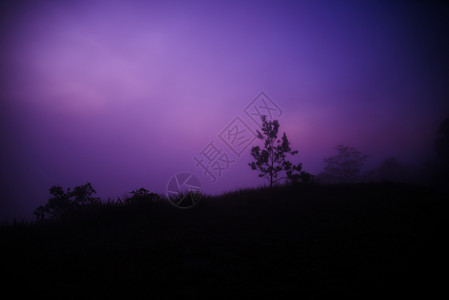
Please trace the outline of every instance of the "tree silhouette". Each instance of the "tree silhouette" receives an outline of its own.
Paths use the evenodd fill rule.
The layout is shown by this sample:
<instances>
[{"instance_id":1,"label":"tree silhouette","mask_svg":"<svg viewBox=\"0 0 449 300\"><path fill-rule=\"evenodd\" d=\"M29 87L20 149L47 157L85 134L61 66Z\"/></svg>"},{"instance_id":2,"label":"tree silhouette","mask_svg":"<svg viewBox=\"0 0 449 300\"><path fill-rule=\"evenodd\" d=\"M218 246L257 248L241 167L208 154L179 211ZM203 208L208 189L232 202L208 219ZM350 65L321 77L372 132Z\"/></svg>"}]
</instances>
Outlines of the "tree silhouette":
<instances>
[{"instance_id":1,"label":"tree silhouette","mask_svg":"<svg viewBox=\"0 0 449 300\"><path fill-rule=\"evenodd\" d=\"M360 179L360 171L364 161L368 157L362 154L354 148L343 145L337 145L336 149L338 153L335 155L324 159L326 166L324 172L320 174L321 180L330 183L355 182Z\"/></svg>"},{"instance_id":2,"label":"tree silhouette","mask_svg":"<svg viewBox=\"0 0 449 300\"><path fill-rule=\"evenodd\" d=\"M133 195L130 197L125 199L125 204L140 204L154 202L161 200L161 197L157 194L148 192L150 191L142 187L139 189L137 189L130 192Z\"/></svg>"},{"instance_id":3,"label":"tree silhouette","mask_svg":"<svg viewBox=\"0 0 449 300\"><path fill-rule=\"evenodd\" d=\"M262 116L262 132L257 131L257 137L264 142L264 148L262 149L258 146L253 147L251 150L251 155L256 160L248 164L252 170L259 170L259 177L264 177L269 180L270 186L282 179L290 179L296 181L301 180L306 181L311 179L311 175L303 171L301 173L302 166L301 162L295 165L286 159L286 154L294 155L298 153L298 151L292 151L290 144L284 131L282 139L278 139L279 123L277 120L267 121L266 116ZM285 172L285 176L280 177L281 172Z\"/></svg>"},{"instance_id":4,"label":"tree silhouette","mask_svg":"<svg viewBox=\"0 0 449 300\"><path fill-rule=\"evenodd\" d=\"M73 202L74 200L75 205L85 205L94 204L98 202L98 198L92 197L96 192L94 188L92 187L91 183L87 183L87 184L80 186L75 187L73 191L70 194L71 197L74 197Z\"/></svg>"},{"instance_id":5,"label":"tree silhouette","mask_svg":"<svg viewBox=\"0 0 449 300\"><path fill-rule=\"evenodd\" d=\"M38 221L42 221L50 219L57 219L61 217L69 211L79 207L91 205L95 205L99 203L99 198L93 197L96 192L90 183L75 187L72 192L69 187L66 192L59 186L53 186L48 190L52 196L49 200L46 205L38 207L34 212L35 215Z\"/></svg>"}]
</instances>

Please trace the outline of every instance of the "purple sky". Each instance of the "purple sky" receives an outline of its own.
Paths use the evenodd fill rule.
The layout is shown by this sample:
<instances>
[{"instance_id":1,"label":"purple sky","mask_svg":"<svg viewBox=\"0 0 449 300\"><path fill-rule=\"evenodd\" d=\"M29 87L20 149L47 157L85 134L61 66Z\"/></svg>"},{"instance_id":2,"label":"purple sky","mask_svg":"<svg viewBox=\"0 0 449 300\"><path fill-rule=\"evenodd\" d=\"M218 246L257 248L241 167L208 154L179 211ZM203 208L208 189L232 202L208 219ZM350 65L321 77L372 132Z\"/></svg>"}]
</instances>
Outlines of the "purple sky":
<instances>
[{"instance_id":1,"label":"purple sky","mask_svg":"<svg viewBox=\"0 0 449 300\"><path fill-rule=\"evenodd\" d=\"M286 131L293 148L300 151L294 160L303 162L304 169L315 174L323 169L323 158L334 153L333 147L340 142L352 146L369 155L368 165L374 166L387 156L394 156L404 163L420 162L433 154L433 141L439 124L448 114L449 10L435 3L401 1L396 3L376 1L252 1L20 1L21 4L0 6L0 131L2 143L0 162L1 218L29 217L37 206L47 201L49 187L56 184L68 187L91 182L101 197L116 197L142 186L154 192L163 193L169 179L180 170L197 174L207 194L264 184L247 165L250 160L249 149L240 158L233 156L217 136L237 115L253 127L243 110L262 90L285 111L280 118L281 131ZM196 167L193 158L212 140L236 161L213 183Z\"/></svg>"}]
</instances>

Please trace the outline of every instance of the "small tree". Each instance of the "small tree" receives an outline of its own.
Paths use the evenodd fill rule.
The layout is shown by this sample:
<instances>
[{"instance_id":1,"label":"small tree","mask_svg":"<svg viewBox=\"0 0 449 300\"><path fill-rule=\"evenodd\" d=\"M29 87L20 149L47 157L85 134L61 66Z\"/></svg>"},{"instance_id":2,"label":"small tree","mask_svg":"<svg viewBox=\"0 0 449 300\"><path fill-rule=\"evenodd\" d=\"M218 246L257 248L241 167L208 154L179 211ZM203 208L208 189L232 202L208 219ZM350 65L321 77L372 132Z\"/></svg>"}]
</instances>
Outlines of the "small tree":
<instances>
[{"instance_id":1,"label":"small tree","mask_svg":"<svg viewBox=\"0 0 449 300\"><path fill-rule=\"evenodd\" d=\"M127 204L134 203L155 202L160 200L161 199L159 195L154 193L150 193L149 190L146 189L142 187L139 189L137 189L130 192L133 195L130 197L125 199L125 203Z\"/></svg>"},{"instance_id":2,"label":"small tree","mask_svg":"<svg viewBox=\"0 0 449 300\"><path fill-rule=\"evenodd\" d=\"M73 207L73 203L70 199L70 189L67 189L67 193L59 186L53 186L48 190L52 196L48 201L46 205L38 207L34 212L35 215L38 221L42 221L46 219L55 219L60 217L68 210Z\"/></svg>"},{"instance_id":3,"label":"small tree","mask_svg":"<svg viewBox=\"0 0 449 300\"><path fill-rule=\"evenodd\" d=\"M362 154L354 148L341 145L337 145L336 149L338 153L335 155L324 159L326 164L325 171L319 175L322 179L328 183L355 182L359 180L360 176L361 167L363 166L363 163L367 156Z\"/></svg>"},{"instance_id":4,"label":"small tree","mask_svg":"<svg viewBox=\"0 0 449 300\"><path fill-rule=\"evenodd\" d=\"M286 159L286 154L294 155L298 153L298 151L292 151L290 144L284 131L282 139L278 139L279 123L277 120L269 121L266 120L266 116L262 116L262 132L257 131L257 137L264 142L264 148L262 149L258 146L253 147L251 150L251 155L256 160L248 164L252 170L259 170L259 177L265 177L269 182L271 187L277 182L282 179L288 179L296 181L304 179L310 179L311 175L303 171L301 173L302 166L301 162L295 165ZM279 175L285 171L285 176L281 177Z\"/></svg>"},{"instance_id":5,"label":"small tree","mask_svg":"<svg viewBox=\"0 0 449 300\"><path fill-rule=\"evenodd\" d=\"M87 183L87 184L80 186L75 187L73 191L69 195L75 198L73 200L76 205L87 205L94 204L98 203L99 199L93 196L96 192L91 183Z\"/></svg>"}]
</instances>

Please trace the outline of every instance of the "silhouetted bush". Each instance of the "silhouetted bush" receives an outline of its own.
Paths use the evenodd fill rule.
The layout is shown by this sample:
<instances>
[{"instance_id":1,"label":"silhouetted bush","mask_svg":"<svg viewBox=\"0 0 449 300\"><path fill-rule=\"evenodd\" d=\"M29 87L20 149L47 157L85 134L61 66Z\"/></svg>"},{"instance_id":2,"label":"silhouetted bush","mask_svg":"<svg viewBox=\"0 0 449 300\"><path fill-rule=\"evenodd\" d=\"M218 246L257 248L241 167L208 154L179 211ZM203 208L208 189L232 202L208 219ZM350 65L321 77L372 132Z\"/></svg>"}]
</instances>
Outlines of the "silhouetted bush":
<instances>
[{"instance_id":1,"label":"silhouetted bush","mask_svg":"<svg viewBox=\"0 0 449 300\"><path fill-rule=\"evenodd\" d=\"M162 197L157 194L153 193L151 193L146 189L142 187L142 188L134 190L130 192L132 196L130 197L125 198L125 204L130 205L130 204L149 203L156 202L162 200Z\"/></svg>"},{"instance_id":2,"label":"silhouetted bush","mask_svg":"<svg viewBox=\"0 0 449 300\"><path fill-rule=\"evenodd\" d=\"M72 192L69 187L65 192L61 186L53 186L48 190L52 196L44 206L39 206L34 213L38 221L53 220L60 218L69 212L74 210L79 207L92 206L100 204L99 198L93 196L96 192L90 183L75 187Z\"/></svg>"}]
</instances>

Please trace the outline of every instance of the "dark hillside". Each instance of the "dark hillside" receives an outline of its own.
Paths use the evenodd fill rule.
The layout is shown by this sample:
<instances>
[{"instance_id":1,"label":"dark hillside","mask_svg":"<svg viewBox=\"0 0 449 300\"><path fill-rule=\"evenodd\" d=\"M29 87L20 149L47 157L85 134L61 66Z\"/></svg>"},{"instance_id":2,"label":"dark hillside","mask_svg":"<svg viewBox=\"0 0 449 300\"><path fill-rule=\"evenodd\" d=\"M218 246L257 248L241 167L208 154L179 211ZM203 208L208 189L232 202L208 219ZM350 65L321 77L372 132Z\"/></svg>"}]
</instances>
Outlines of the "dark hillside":
<instances>
[{"instance_id":1,"label":"dark hillside","mask_svg":"<svg viewBox=\"0 0 449 300\"><path fill-rule=\"evenodd\" d=\"M205 296L212 298L250 298L262 296L281 299L292 294L313 298L328 295L400 297L421 294L428 297L443 289L443 245L447 230L445 198L429 190L414 186L390 184L354 184L348 185L279 187L274 189L243 190L205 199L192 209L179 210L164 202L121 205L111 203L73 213L62 220L53 223L8 225L1 228L1 244L4 261L2 269L7 275L6 287L12 287L15 295L26 293L67 298L83 296L100 297L116 296L122 293L129 296L143 292L144 297Z\"/></svg>"}]
</instances>

